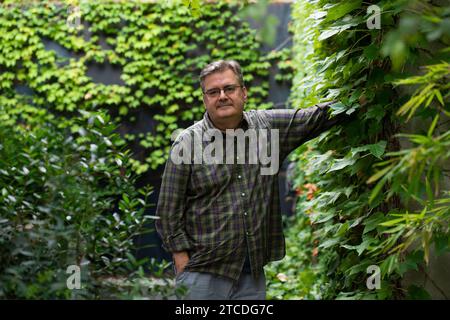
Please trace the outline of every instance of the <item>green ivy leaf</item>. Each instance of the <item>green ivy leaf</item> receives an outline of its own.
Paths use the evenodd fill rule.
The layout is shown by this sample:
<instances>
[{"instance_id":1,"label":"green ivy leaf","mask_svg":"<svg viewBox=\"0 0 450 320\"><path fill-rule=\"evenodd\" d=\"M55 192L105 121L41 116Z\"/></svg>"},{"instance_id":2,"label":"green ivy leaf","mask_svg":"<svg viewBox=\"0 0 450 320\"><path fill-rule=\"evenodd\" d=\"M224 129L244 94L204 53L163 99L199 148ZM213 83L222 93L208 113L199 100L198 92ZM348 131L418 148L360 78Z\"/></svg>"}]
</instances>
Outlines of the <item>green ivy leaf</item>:
<instances>
[{"instance_id":1,"label":"green ivy leaf","mask_svg":"<svg viewBox=\"0 0 450 320\"><path fill-rule=\"evenodd\" d=\"M348 1L345 1L333 6L329 9L328 10L327 15L325 20L328 21L336 20L344 16L354 10L360 7L362 2L361 0L352 0Z\"/></svg>"},{"instance_id":2,"label":"green ivy leaf","mask_svg":"<svg viewBox=\"0 0 450 320\"><path fill-rule=\"evenodd\" d=\"M344 159L339 159L335 161L331 167L327 172L331 172L341 170L346 167L351 166L358 160L354 158L342 158Z\"/></svg>"}]
</instances>

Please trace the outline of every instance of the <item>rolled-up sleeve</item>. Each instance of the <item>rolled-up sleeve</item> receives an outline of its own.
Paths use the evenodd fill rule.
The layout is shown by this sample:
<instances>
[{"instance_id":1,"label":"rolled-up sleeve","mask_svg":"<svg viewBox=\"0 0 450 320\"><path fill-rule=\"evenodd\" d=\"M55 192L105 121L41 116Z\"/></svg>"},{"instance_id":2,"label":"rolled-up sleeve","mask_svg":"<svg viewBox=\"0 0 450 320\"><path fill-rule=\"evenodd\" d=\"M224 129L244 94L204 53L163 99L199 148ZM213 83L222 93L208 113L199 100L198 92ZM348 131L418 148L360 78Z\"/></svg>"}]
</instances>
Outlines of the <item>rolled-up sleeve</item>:
<instances>
[{"instance_id":1,"label":"rolled-up sleeve","mask_svg":"<svg viewBox=\"0 0 450 320\"><path fill-rule=\"evenodd\" d=\"M179 143L177 140L172 146L169 157L164 170L160 192L157 206L156 215L160 218L155 221L156 229L162 240L164 249L169 252L176 252L188 250L192 247L185 231L186 194L191 170L189 164L175 164L172 160L172 153Z\"/></svg>"}]
</instances>

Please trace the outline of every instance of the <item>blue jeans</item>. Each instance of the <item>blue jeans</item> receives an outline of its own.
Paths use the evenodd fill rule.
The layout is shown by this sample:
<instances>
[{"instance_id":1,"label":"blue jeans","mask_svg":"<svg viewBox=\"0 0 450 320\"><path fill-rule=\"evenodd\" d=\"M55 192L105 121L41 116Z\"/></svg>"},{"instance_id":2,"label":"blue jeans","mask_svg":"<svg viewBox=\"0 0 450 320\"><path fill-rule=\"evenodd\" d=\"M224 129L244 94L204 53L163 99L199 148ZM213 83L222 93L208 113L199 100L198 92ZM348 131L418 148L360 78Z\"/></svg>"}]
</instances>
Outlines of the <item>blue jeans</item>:
<instances>
[{"instance_id":1,"label":"blue jeans","mask_svg":"<svg viewBox=\"0 0 450 320\"><path fill-rule=\"evenodd\" d=\"M178 295L178 299L199 300L266 300L266 288L264 271L261 271L259 278L255 280L250 273L242 273L237 281L221 276L203 272L196 272L184 271L176 275L176 288L184 288L186 295L182 296Z\"/></svg>"}]
</instances>

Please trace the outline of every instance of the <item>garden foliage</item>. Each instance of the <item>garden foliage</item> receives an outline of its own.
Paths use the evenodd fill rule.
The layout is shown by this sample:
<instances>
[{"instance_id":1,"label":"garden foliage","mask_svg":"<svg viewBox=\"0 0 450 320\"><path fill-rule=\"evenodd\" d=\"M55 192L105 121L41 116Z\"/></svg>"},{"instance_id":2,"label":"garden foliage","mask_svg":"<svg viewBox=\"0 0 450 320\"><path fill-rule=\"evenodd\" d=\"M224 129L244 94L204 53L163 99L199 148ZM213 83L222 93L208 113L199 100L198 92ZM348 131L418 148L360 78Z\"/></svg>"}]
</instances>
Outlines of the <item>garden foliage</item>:
<instances>
[{"instance_id":1,"label":"garden foliage","mask_svg":"<svg viewBox=\"0 0 450 320\"><path fill-rule=\"evenodd\" d=\"M262 56L256 33L235 14L241 7L220 2L203 4L201 12L194 10L197 4L184 1L160 1L152 3L140 1L7 1L0 4L0 298L98 298L165 297L171 294L169 282L163 280L154 282L143 275L143 261L136 261L134 237L148 231L150 217L145 215L151 188L141 189L136 188L137 175L165 164L173 131L201 118L204 111L198 81L199 72L209 62L223 58L238 60L245 68L244 80L249 87L250 96L247 108L266 108L271 106L263 101L267 96L270 61L280 55ZM109 68L120 72L120 81L116 85L96 82L88 73L93 66L98 70ZM67 286L70 265L81 266L81 290L70 290ZM155 277L167 277L161 270L168 265L155 263L149 266ZM136 128L142 114L152 121L143 133ZM134 153L126 150L124 146L133 147Z\"/></svg>"},{"instance_id":2,"label":"garden foliage","mask_svg":"<svg viewBox=\"0 0 450 320\"><path fill-rule=\"evenodd\" d=\"M23 105L48 109L62 115L71 115L80 109L94 111L100 108L108 109L114 120L119 123L123 138L116 144L134 146L139 152L131 158L134 170L139 173L154 169L166 162L172 134L178 127L185 127L200 119L204 111L198 80L199 71L208 63L223 58L238 60L245 68L244 80L249 88L248 108L266 108L271 105L263 102L267 96L270 59L259 51L260 43L255 40L256 32L236 14L240 7L222 2L202 4L201 13L195 12L196 2L189 5L184 0L150 2L139 1L70 1L66 2L44 1L5 1L0 8L0 103L9 106ZM96 82L88 75L89 67L105 68L111 67L120 73L120 84L105 84ZM142 114L152 120L145 132L138 131L139 118ZM64 56L50 49L55 43L68 53Z\"/></svg>"},{"instance_id":3,"label":"garden foliage","mask_svg":"<svg viewBox=\"0 0 450 320\"><path fill-rule=\"evenodd\" d=\"M351 299L425 298L430 296L421 286L404 287L402 280L408 271L414 270L426 273L431 254L440 255L449 251L450 241L449 227L450 207L450 195L448 189L448 175L450 151L449 101L450 55L450 8L445 1L393 1L363 2L359 0L345 1L300 0L293 3L292 26L294 37L292 65L295 69L291 96L293 107L306 107L320 101L337 100L331 114L357 113L358 119L347 125L335 127L297 150L291 159L297 161L297 174L295 180L298 195L297 216L288 224L288 255L285 260L269 267L269 294L271 298ZM380 268L381 283L379 289L372 290L367 287L368 267L374 265ZM374 12L367 9L373 3L380 9L381 29L370 28ZM307 197L312 184L315 190Z\"/></svg>"}]
</instances>

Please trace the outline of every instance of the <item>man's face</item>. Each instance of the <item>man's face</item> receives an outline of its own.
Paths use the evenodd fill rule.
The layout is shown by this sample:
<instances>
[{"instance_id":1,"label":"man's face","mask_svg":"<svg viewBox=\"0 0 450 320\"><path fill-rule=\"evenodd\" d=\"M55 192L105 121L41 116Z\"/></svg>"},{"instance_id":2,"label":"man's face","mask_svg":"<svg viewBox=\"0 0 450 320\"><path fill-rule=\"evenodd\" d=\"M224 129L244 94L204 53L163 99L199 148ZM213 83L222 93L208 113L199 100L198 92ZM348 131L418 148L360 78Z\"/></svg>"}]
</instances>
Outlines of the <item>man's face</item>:
<instances>
[{"instance_id":1,"label":"man's face","mask_svg":"<svg viewBox=\"0 0 450 320\"><path fill-rule=\"evenodd\" d=\"M237 77L232 70L228 69L222 72L218 72L208 75L204 80L204 92L206 92L203 96L203 100L207 111L212 120L222 122L227 120L241 117L247 97L247 91L245 87L240 87ZM219 89L218 95L214 97L215 95L207 94L218 90L213 89ZM233 90L233 85L234 87L234 93Z\"/></svg>"}]
</instances>

